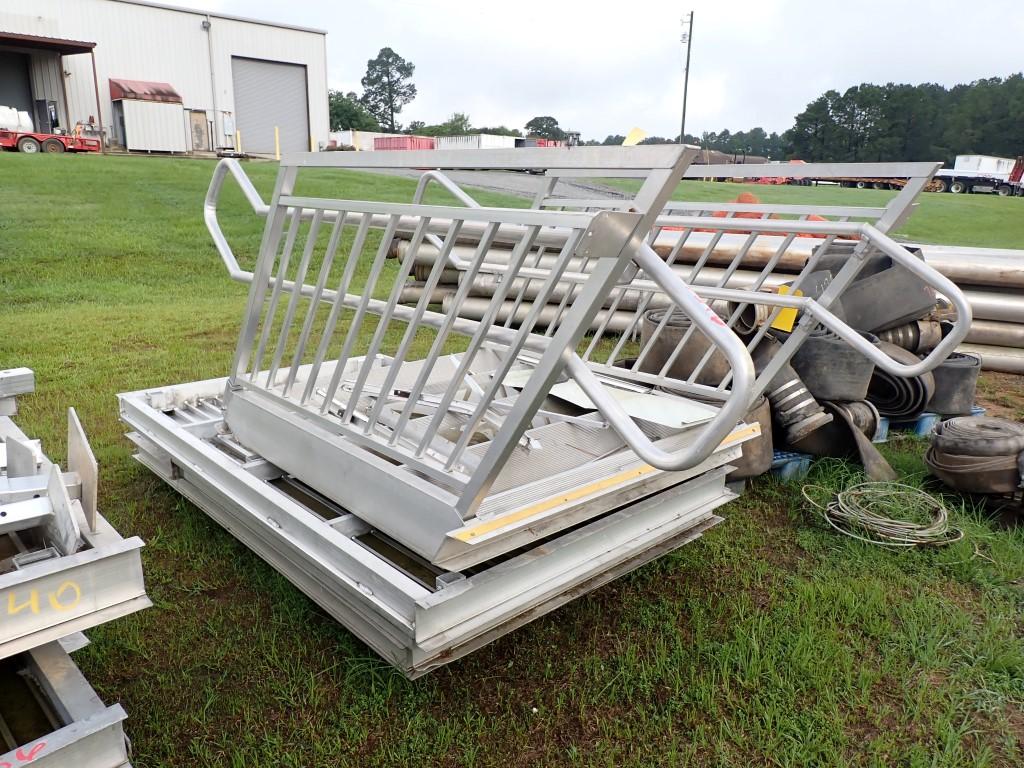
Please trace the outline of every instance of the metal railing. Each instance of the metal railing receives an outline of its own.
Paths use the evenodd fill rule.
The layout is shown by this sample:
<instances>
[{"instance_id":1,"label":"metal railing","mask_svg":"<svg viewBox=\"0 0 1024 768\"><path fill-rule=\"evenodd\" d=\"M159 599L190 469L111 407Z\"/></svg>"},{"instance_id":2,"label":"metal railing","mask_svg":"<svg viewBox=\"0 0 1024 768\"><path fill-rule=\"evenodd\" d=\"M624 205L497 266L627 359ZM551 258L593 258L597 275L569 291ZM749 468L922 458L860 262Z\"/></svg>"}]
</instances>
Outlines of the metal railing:
<instances>
[{"instance_id":1,"label":"metal railing","mask_svg":"<svg viewBox=\"0 0 1024 768\"><path fill-rule=\"evenodd\" d=\"M961 344L971 325L971 309L961 290L886 234L906 220L939 165L935 163L797 164L689 166L684 177L694 179L708 177L743 178L770 176L798 179L866 177L907 179L901 190L882 206L828 206L749 203L714 203L673 200L666 203L651 230L640 260L647 274L637 275L607 307L605 323L599 326L583 359L606 368L616 367L627 340L640 337L645 313L657 304L660 291L649 270L673 273L722 314L725 325L745 338L748 351L753 351L786 309L800 313L800 319L750 392L756 399L817 325L824 325L882 369L897 376L912 377L934 368ZM882 256L917 277L926 285L949 300L958 314L954 327L920 363L911 366L893 360L832 311L872 257ZM655 375L644 371L646 361L670 322L670 312L666 312L639 352L634 349L629 370L638 380L707 396L706 388L697 385L716 353L709 347L682 384L664 378L699 329L688 328L675 351ZM563 178L637 177L637 172L623 169L549 169L533 207L548 210L624 210L632 203L627 199L580 199L553 196L556 183ZM815 287L814 295L805 295L821 263L835 255L843 255L842 266ZM609 321L627 303L637 307L610 332ZM607 336L617 339L599 364L595 356ZM720 392L728 391L733 376L727 371L714 388ZM566 281L583 278L567 274Z\"/></svg>"},{"instance_id":2,"label":"metal railing","mask_svg":"<svg viewBox=\"0 0 1024 768\"><path fill-rule=\"evenodd\" d=\"M575 381L605 421L643 461L666 471L695 467L719 446L745 414L754 368L746 348L697 295L652 253L643 242L695 152L690 148L662 147L634 150L503 150L474 153L474 167L542 168L553 160L578 169L603 164L625 170L643 169L643 182L628 211L569 212L481 207L467 195L454 194L464 207L324 199L293 194L299 168L449 167L466 161L467 152L337 153L295 156L282 162L254 272L242 271L218 223L217 206L224 179L233 174L258 214L264 207L235 161L227 160L218 165L206 201L206 221L221 256L233 278L252 283L245 319L234 358L229 387L250 392L294 414L296 429L310 421L456 494L459 514L471 515L534 420L553 385L566 376ZM597 365L580 349L605 299L639 270L714 343L731 367L732 387L728 394L702 387L721 403L718 411L684 449L666 451L630 417L607 388L633 377L620 368ZM498 244L510 251L509 273L524 277L539 298L518 322L497 320L505 301L524 303L524 289L510 280L503 281L477 319L462 316L472 277L492 269L484 257ZM426 244L439 250L421 298L411 307L399 303L418 252ZM430 289L453 263L470 277L443 313L429 309ZM568 281L579 287L540 331L540 307ZM399 263L387 260L395 236L409 240L408 257ZM469 242L473 249L470 259L452 258L456 244ZM483 455L466 450L481 440L489 445ZM438 172L426 177L448 188L451 182ZM414 349L430 347L422 360L411 360ZM455 360L454 370L439 370L443 361ZM518 371L515 386L505 381Z\"/></svg>"}]
</instances>

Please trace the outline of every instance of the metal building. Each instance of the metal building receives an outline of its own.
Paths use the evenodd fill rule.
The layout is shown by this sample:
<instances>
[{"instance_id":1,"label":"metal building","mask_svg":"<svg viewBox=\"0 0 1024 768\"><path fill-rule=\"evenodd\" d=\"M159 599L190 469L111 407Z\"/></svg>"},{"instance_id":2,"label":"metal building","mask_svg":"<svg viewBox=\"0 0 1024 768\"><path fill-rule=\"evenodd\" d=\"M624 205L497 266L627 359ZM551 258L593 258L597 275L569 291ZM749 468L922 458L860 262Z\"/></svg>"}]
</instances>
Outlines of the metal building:
<instances>
[{"instance_id":1,"label":"metal building","mask_svg":"<svg viewBox=\"0 0 1024 768\"><path fill-rule=\"evenodd\" d=\"M0 0L0 104L28 112L39 131L79 129L90 136L102 131L109 144L144 151L193 151L239 149L249 153L274 154L276 133L281 152L317 149L329 141L325 31L170 6L144 0L34 0L27 4L13 0ZM169 90L176 98L151 99L146 95Z\"/></svg>"}]
</instances>

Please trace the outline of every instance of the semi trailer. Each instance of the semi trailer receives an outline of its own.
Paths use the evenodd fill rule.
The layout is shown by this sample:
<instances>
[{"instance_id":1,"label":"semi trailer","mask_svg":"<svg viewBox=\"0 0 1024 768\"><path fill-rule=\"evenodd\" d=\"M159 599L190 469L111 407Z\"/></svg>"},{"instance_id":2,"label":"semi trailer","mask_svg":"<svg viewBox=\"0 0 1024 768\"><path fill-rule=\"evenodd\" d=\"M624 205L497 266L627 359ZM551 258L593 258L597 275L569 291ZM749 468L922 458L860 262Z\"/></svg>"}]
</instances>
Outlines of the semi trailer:
<instances>
[{"instance_id":1,"label":"semi trailer","mask_svg":"<svg viewBox=\"0 0 1024 768\"><path fill-rule=\"evenodd\" d=\"M958 194L979 191L995 192L1001 196L1024 196L1024 155L1014 159L980 155L958 155L952 168L942 168L936 174L933 181L936 191Z\"/></svg>"}]
</instances>

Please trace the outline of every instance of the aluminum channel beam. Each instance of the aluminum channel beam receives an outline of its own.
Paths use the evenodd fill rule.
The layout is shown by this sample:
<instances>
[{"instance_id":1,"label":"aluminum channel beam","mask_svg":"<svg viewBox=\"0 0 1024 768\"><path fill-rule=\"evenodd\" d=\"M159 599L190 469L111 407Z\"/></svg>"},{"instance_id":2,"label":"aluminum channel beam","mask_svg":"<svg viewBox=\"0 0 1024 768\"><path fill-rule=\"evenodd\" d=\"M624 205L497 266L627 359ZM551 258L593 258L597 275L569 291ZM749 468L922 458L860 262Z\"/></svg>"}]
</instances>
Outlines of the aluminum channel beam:
<instances>
[{"instance_id":1,"label":"aluminum channel beam","mask_svg":"<svg viewBox=\"0 0 1024 768\"><path fill-rule=\"evenodd\" d=\"M96 483L95 464L90 461L92 455L76 417L69 420L69 445L73 446L70 472L60 474L67 494L59 503L72 499L70 512L78 521L82 545L76 552L35 560L0 575L0 658L4 658L148 607L152 604L146 595L141 560L142 540L137 537L124 538L96 511L90 525L82 500L88 502ZM53 464L41 454L36 472L24 476L9 477L7 464L0 465L0 504L50 498L52 492ZM9 447L15 442L28 443L28 438L9 417L0 417L0 439ZM20 549L21 535L5 534L12 555Z\"/></svg>"},{"instance_id":2,"label":"aluminum channel beam","mask_svg":"<svg viewBox=\"0 0 1024 768\"><path fill-rule=\"evenodd\" d=\"M37 693L32 696L55 721L53 730L35 737L0 754L0 765L15 768L27 765L40 768L121 768L129 765L129 752L123 728L126 713L120 705L105 706L88 683L66 651L55 641L24 653L19 659L19 666Z\"/></svg>"}]
</instances>

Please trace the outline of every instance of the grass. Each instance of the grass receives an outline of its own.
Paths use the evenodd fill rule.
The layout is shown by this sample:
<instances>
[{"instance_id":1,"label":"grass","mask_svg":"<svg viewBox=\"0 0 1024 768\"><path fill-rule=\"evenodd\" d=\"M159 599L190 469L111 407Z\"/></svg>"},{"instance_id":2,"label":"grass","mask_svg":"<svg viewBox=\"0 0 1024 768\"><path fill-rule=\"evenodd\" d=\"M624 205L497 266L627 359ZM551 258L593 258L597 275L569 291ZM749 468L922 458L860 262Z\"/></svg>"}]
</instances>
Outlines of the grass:
<instances>
[{"instance_id":1,"label":"grass","mask_svg":"<svg viewBox=\"0 0 1024 768\"><path fill-rule=\"evenodd\" d=\"M924 193L919 200L918 208L905 224L894 233L898 239L922 243L1017 249L1024 246L1024 198L1003 198L990 194L955 195L947 193ZM718 202L733 201L743 191L752 193L765 203L790 204L814 203L824 205L877 207L884 206L896 193L891 191L850 189L833 186L813 187L706 182L693 180L684 182L673 195L673 199ZM624 179L606 179L604 183L629 191L639 187L636 181Z\"/></svg>"},{"instance_id":2,"label":"grass","mask_svg":"<svg viewBox=\"0 0 1024 768\"><path fill-rule=\"evenodd\" d=\"M124 703L137 767L189 764L219 766L559 765L1008 766L1024 763L1024 532L1002 529L958 499L948 499L967 539L944 550L887 552L837 536L803 508L798 486L765 480L722 512L727 520L707 536L415 683L406 681L222 529L134 462L118 421L114 393L225 374L245 299L245 287L227 280L201 222L201 200L212 166L205 161L0 155L2 365L29 365L37 372L38 392L20 400L19 424L58 459L66 454L63 408L77 406L101 465L100 502L105 515L125 535L141 535L152 609L90 631L94 643L75 657L104 700ZM407 201L415 185L402 179L349 174L314 179L309 192ZM225 228L249 264L260 234L236 192L225 191ZM885 446L886 455L910 482L921 482L923 442L902 437ZM988 387L1018 419L1024 414L1020 378L1007 377ZM811 480L836 489L857 478L842 462L818 462ZM247 168L266 196L276 170L271 165ZM992 245L1012 245L1012 217L1002 217ZM1014 206L1017 200L950 197L955 204ZM984 228L968 217L952 242L980 236ZM918 236L947 237L942 223Z\"/></svg>"}]
</instances>

